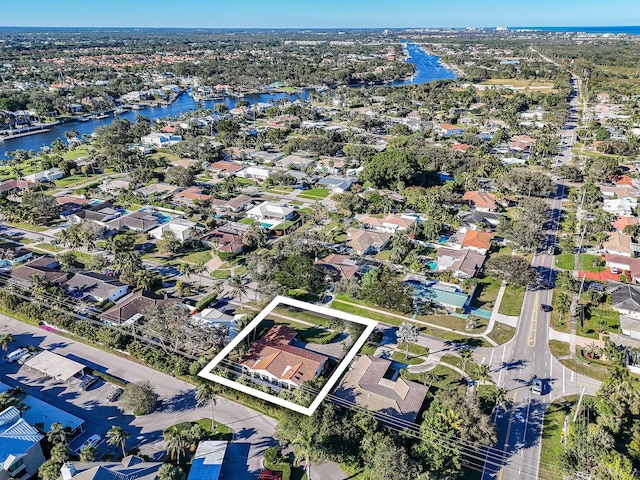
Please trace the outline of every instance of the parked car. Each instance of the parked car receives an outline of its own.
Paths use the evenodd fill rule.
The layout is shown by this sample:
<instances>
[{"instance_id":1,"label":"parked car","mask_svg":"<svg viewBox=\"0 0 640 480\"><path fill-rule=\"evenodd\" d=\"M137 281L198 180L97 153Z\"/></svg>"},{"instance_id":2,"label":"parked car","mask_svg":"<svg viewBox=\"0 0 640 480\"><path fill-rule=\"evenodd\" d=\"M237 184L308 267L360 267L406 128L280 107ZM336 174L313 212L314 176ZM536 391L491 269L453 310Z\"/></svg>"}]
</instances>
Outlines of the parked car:
<instances>
[{"instance_id":1,"label":"parked car","mask_svg":"<svg viewBox=\"0 0 640 480\"><path fill-rule=\"evenodd\" d=\"M79 447L77 451L79 452L84 448L88 446L96 447L101 443L102 439L102 437L98 434L93 434Z\"/></svg>"},{"instance_id":2,"label":"parked car","mask_svg":"<svg viewBox=\"0 0 640 480\"><path fill-rule=\"evenodd\" d=\"M4 356L3 359L9 363L13 363L14 361L18 360L29 353L29 350L26 348L19 348Z\"/></svg>"},{"instance_id":3,"label":"parked car","mask_svg":"<svg viewBox=\"0 0 640 480\"><path fill-rule=\"evenodd\" d=\"M531 389L532 394L541 395L543 391L543 384L542 380L538 378L534 378L532 382Z\"/></svg>"},{"instance_id":4,"label":"parked car","mask_svg":"<svg viewBox=\"0 0 640 480\"><path fill-rule=\"evenodd\" d=\"M123 389L119 387L115 389L107 396L107 400L112 402L117 400L123 392Z\"/></svg>"},{"instance_id":5,"label":"parked car","mask_svg":"<svg viewBox=\"0 0 640 480\"><path fill-rule=\"evenodd\" d=\"M37 355L38 352L30 352L20 357L17 361L19 365L23 365L27 361Z\"/></svg>"},{"instance_id":6,"label":"parked car","mask_svg":"<svg viewBox=\"0 0 640 480\"><path fill-rule=\"evenodd\" d=\"M98 377L90 375L83 376L78 390L85 391L87 390L98 381Z\"/></svg>"}]
</instances>

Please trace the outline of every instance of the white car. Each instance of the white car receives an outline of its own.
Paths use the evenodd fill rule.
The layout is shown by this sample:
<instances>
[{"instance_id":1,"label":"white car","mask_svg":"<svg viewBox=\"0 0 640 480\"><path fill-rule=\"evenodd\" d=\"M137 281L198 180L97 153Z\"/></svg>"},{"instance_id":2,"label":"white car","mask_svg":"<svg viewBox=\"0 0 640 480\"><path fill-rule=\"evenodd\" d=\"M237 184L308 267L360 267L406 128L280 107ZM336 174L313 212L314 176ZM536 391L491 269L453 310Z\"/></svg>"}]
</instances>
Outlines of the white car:
<instances>
[{"instance_id":1,"label":"white car","mask_svg":"<svg viewBox=\"0 0 640 480\"><path fill-rule=\"evenodd\" d=\"M94 434L91 436L78 448L78 452L79 452L84 448L88 446L96 447L100 444L102 440L101 436L97 434Z\"/></svg>"}]
</instances>

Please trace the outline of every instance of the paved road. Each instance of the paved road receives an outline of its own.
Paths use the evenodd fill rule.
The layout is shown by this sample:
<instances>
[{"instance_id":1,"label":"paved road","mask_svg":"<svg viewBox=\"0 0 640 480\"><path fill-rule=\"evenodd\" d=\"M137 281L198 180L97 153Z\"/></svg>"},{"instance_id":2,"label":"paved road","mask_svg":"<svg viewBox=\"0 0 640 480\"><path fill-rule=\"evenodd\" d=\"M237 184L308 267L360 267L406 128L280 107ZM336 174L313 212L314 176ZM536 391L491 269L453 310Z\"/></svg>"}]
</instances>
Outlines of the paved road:
<instances>
[{"instance_id":1,"label":"paved road","mask_svg":"<svg viewBox=\"0 0 640 480\"><path fill-rule=\"evenodd\" d=\"M542 430L545 411L552 400L563 395L578 394L585 388L586 393L594 394L600 382L577 374L565 368L552 355L548 347L549 322L551 314L541 310L540 305L552 305L552 289L545 288L526 291L516 335L509 343L495 349L477 349L475 353L477 359L491 364L498 385L509 389L513 407L507 412L502 412L497 419L499 438L497 444L486 458L483 480L492 479L538 479L540 471L544 471L550 466L539 463ZM570 100L570 116L562 132L560 150L556 158L556 165L571 164L571 148L575 141L575 130L577 123L577 78L571 81L575 91ZM551 229L546 232L549 244L554 246L557 239L557 220L564 188L560 184L558 195L549 201L552 221ZM554 267L554 256L544 253L535 256L532 262L549 285ZM545 386L541 396L531 393L531 382L534 377L542 379Z\"/></svg>"}]
</instances>

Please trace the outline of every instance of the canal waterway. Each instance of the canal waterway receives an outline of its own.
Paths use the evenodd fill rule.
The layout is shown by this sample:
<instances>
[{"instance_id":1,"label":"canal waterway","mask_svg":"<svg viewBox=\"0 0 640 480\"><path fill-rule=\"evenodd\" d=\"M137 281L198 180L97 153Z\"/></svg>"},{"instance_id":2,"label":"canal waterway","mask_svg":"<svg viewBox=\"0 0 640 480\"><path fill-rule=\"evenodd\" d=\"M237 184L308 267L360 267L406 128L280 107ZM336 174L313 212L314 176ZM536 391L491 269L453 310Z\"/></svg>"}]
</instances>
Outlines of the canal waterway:
<instances>
[{"instance_id":1,"label":"canal waterway","mask_svg":"<svg viewBox=\"0 0 640 480\"><path fill-rule=\"evenodd\" d=\"M0 143L0 162L5 158L5 152L19 149L39 151L44 146L48 146L57 138L62 138L65 131L74 129L81 135L90 134L99 126L109 124L114 120L113 114L103 119L92 119L83 122L77 121L52 126L47 132L6 140ZM453 79L456 75L441 64L438 57L426 53L419 45L410 43L406 46L409 56L406 61L414 63L416 72L412 78L391 83L386 85L393 86L420 84L436 80ZM205 109L213 109L216 103L225 103L231 110L241 98L226 96L221 100L197 102L185 92L170 105L154 107L146 107L136 111L128 111L118 117L134 122L138 115L144 115L153 120L170 116L176 117L185 112L197 110L199 102ZM252 104L262 102L275 102L282 98L288 98L293 101L298 98L307 99L309 91L293 94L281 93L249 95L242 98Z\"/></svg>"}]
</instances>

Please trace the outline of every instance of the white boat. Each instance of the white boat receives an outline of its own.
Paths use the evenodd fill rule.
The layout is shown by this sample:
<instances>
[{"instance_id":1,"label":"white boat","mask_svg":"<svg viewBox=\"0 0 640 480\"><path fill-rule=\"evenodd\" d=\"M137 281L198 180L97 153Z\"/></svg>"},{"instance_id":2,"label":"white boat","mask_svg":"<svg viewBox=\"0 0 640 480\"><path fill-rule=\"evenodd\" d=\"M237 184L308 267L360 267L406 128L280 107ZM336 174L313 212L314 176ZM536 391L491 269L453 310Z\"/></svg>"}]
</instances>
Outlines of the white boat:
<instances>
[{"instance_id":1,"label":"white boat","mask_svg":"<svg viewBox=\"0 0 640 480\"><path fill-rule=\"evenodd\" d=\"M142 109L143 108L138 105L132 105L132 110L134 110L138 111Z\"/></svg>"},{"instance_id":2,"label":"white boat","mask_svg":"<svg viewBox=\"0 0 640 480\"><path fill-rule=\"evenodd\" d=\"M114 111L114 114L119 115L121 115L127 112L128 110L124 108L120 107Z\"/></svg>"}]
</instances>

